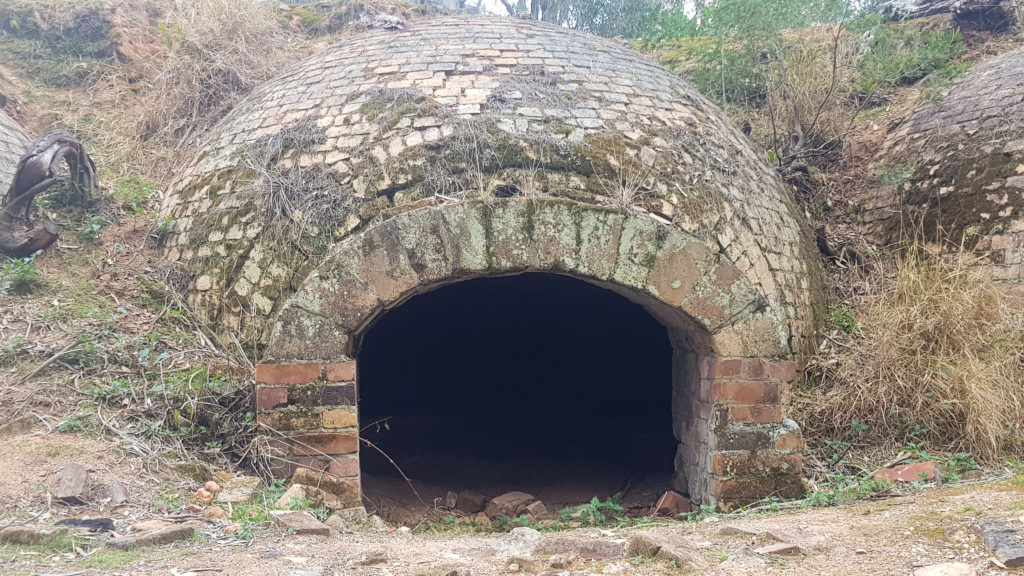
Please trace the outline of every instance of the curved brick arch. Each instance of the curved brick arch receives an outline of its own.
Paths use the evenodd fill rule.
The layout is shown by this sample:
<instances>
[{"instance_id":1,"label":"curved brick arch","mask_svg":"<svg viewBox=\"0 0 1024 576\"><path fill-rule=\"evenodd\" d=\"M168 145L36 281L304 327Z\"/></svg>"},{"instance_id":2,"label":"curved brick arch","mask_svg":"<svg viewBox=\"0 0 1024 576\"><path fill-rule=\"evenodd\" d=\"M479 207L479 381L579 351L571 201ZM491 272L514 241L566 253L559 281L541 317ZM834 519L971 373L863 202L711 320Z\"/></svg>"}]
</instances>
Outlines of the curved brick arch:
<instances>
[{"instance_id":1,"label":"curved brick arch","mask_svg":"<svg viewBox=\"0 0 1024 576\"><path fill-rule=\"evenodd\" d=\"M673 427L678 443L675 485L701 503L746 502L772 494L795 495L800 492L800 436L792 421L784 420L779 396L796 372L790 359L785 314L773 309L765 295L716 247L674 227L621 211L557 199L515 199L487 203L465 202L418 209L399 215L339 244L280 311L266 363L257 368L259 422L286 434L278 445L293 464L329 467L334 474L348 479L352 499L358 494L356 367L360 337L376 318L412 297L450 283L474 278L532 272L566 274L611 290L643 306L668 329L673 348Z\"/></svg>"}]
</instances>

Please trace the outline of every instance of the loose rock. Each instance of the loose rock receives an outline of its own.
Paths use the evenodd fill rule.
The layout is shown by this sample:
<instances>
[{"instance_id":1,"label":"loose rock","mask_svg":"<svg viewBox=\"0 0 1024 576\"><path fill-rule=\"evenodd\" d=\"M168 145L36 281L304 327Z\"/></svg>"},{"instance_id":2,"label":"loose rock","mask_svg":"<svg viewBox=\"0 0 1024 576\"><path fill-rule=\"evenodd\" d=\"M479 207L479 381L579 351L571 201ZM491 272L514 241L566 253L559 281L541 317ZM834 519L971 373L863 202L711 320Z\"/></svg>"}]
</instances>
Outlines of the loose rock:
<instances>
[{"instance_id":1,"label":"loose rock","mask_svg":"<svg viewBox=\"0 0 1024 576\"><path fill-rule=\"evenodd\" d=\"M0 530L0 542L22 545L37 545L47 541L55 537L66 533L67 529L55 528L39 528L31 527L17 526L15 527L6 527Z\"/></svg>"},{"instance_id":2,"label":"loose rock","mask_svg":"<svg viewBox=\"0 0 1024 576\"><path fill-rule=\"evenodd\" d=\"M919 568L914 571L914 576L975 576L976 572L974 568L969 565L961 563L945 563Z\"/></svg>"},{"instance_id":3,"label":"loose rock","mask_svg":"<svg viewBox=\"0 0 1024 576\"><path fill-rule=\"evenodd\" d=\"M684 540L673 535L661 534L641 533L632 535L626 553L627 557L640 556L646 558L653 558L673 562L679 570L699 570L704 562L700 554L688 548Z\"/></svg>"},{"instance_id":4,"label":"loose rock","mask_svg":"<svg viewBox=\"0 0 1024 576\"><path fill-rule=\"evenodd\" d=\"M112 538L107 541L108 546L124 550L147 546L159 545L177 541L191 539L197 530L201 529L204 525L201 521L190 521L180 524L176 524L162 528L147 531L136 534Z\"/></svg>"},{"instance_id":5,"label":"loose rock","mask_svg":"<svg viewBox=\"0 0 1024 576\"><path fill-rule=\"evenodd\" d=\"M458 493L457 498L457 508L467 514L475 514L483 510L487 500L484 495L473 491L463 491Z\"/></svg>"},{"instance_id":6,"label":"loose rock","mask_svg":"<svg viewBox=\"0 0 1024 576\"><path fill-rule=\"evenodd\" d=\"M368 523L368 516L364 507L355 507L334 512L325 522L332 532L352 532L363 528Z\"/></svg>"},{"instance_id":7,"label":"loose rock","mask_svg":"<svg viewBox=\"0 0 1024 576\"><path fill-rule=\"evenodd\" d=\"M666 491L656 503L653 514L656 516L666 516L674 518L680 514L686 513L690 512L691 508L690 501L674 491Z\"/></svg>"},{"instance_id":8,"label":"loose rock","mask_svg":"<svg viewBox=\"0 0 1024 576\"><path fill-rule=\"evenodd\" d=\"M330 529L323 523L318 520L311 514L307 512L292 512L284 514L278 515L274 517L275 522L282 528L300 536L312 535L325 536L330 534Z\"/></svg>"},{"instance_id":9,"label":"loose rock","mask_svg":"<svg viewBox=\"0 0 1024 576\"><path fill-rule=\"evenodd\" d=\"M993 557L1008 568L1024 566L1024 536L1021 531L1016 530L1001 522L984 520L974 524L973 528Z\"/></svg>"},{"instance_id":10,"label":"loose rock","mask_svg":"<svg viewBox=\"0 0 1024 576\"><path fill-rule=\"evenodd\" d=\"M801 549L798 545L784 542L781 543L760 547L755 550L756 553L760 555L788 555L800 553Z\"/></svg>"},{"instance_id":11,"label":"loose rock","mask_svg":"<svg viewBox=\"0 0 1024 576\"><path fill-rule=\"evenodd\" d=\"M204 513L204 518L208 520L217 520L224 519L227 517L227 513L224 509L215 506L211 506L206 509Z\"/></svg>"},{"instance_id":12,"label":"loose rock","mask_svg":"<svg viewBox=\"0 0 1024 576\"><path fill-rule=\"evenodd\" d=\"M548 516L548 510L542 501L539 500L526 506L526 512L530 514L534 519L542 519Z\"/></svg>"},{"instance_id":13,"label":"loose rock","mask_svg":"<svg viewBox=\"0 0 1024 576\"><path fill-rule=\"evenodd\" d=\"M217 496L216 501L224 503L242 503L247 502L254 493L262 487L262 480L257 477L246 477L234 477L225 482L223 489Z\"/></svg>"},{"instance_id":14,"label":"loose rock","mask_svg":"<svg viewBox=\"0 0 1024 576\"><path fill-rule=\"evenodd\" d=\"M903 483L927 481L941 482L943 475L942 467L940 463L932 461L897 466L877 471L874 478L881 480L886 480L897 483Z\"/></svg>"},{"instance_id":15,"label":"loose rock","mask_svg":"<svg viewBox=\"0 0 1024 576\"><path fill-rule=\"evenodd\" d=\"M134 524L129 527L129 532L143 532L153 530L157 530L169 527L174 525L173 522L156 519L152 519Z\"/></svg>"},{"instance_id":16,"label":"loose rock","mask_svg":"<svg viewBox=\"0 0 1024 576\"><path fill-rule=\"evenodd\" d=\"M511 518L521 515L528 505L535 500L534 496L527 493L513 491L494 498L487 503L484 510L486 515L492 520L500 516Z\"/></svg>"},{"instance_id":17,"label":"loose rock","mask_svg":"<svg viewBox=\"0 0 1024 576\"><path fill-rule=\"evenodd\" d=\"M390 562L390 556L387 551L378 549L365 552L355 564L359 566L370 566L386 564Z\"/></svg>"},{"instance_id":18,"label":"loose rock","mask_svg":"<svg viewBox=\"0 0 1024 576\"><path fill-rule=\"evenodd\" d=\"M371 515L367 520L366 527L371 530L378 531L387 530L388 528L387 524L377 515Z\"/></svg>"},{"instance_id":19,"label":"loose rock","mask_svg":"<svg viewBox=\"0 0 1024 576\"><path fill-rule=\"evenodd\" d=\"M127 502L128 498L127 492L123 485L116 480L110 480L101 487L99 496L101 500L108 500L110 505L116 506Z\"/></svg>"},{"instance_id":20,"label":"loose rock","mask_svg":"<svg viewBox=\"0 0 1024 576\"><path fill-rule=\"evenodd\" d=\"M514 529L508 534L501 537L494 543L493 548L498 555L507 558L513 557L532 558L542 541L542 536L540 532L531 528L523 527L519 527Z\"/></svg>"},{"instance_id":21,"label":"loose rock","mask_svg":"<svg viewBox=\"0 0 1024 576\"><path fill-rule=\"evenodd\" d=\"M56 487L52 495L59 501L70 504L85 504L87 500L86 496L88 481L88 470L84 467L80 465L72 463L65 466L58 475Z\"/></svg>"}]
</instances>

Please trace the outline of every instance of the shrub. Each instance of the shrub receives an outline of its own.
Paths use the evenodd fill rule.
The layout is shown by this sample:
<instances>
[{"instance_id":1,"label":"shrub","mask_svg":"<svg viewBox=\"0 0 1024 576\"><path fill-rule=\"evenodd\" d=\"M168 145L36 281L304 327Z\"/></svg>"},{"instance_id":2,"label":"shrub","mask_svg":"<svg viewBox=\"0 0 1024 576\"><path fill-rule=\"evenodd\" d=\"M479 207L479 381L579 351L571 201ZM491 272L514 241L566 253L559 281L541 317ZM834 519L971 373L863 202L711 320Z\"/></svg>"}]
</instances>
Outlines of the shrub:
<instances>
[{"instance_id":1,"label":"shrub","mask_svg":"<svg viewBox=\"0 0 1024 576\"><path fill-rule=\"evenodd\" d=\"M862 423L862 438L899 445L926 441L933 449L969 453L990 460L1024 450L1024 353L1024 313L1010 307L1005 296L960 259L945 260L927 256L916 246L897 258L895 271L877 272L865 284L874 287L854 311L858 329L833 338L844 338L843 344L811 361L808 371L815 382L796 396L797 413L809 438L825 441L844 440L852 422Z\"/></svg>"},{"instance_id":2,"label":"shrub","mask_svg":"<svg viewBox=\"0 0 1024 576\"><path fill-rule=\"evenodd\" d=\"M6 295L11 294L26 294L42 283L42 271L34 264L34 257L30 257L17 259L1 257L4 261L3 266L0 270L0 294Z\"/></svg>"},{"instance_id":3,"label":"shrub","mask_svg":"<svg viewBox=\"0 0 1024 576\"><path fill-rule=\"evenodd\" d=\"M925 31L915 28L912 23L882 24L878 16L877 24L868 28L871 38L868 43L866 55L858 62L858 69L861 75L860 89L866 93L891 86L911 84L945 67L964 50L962 37L958 31Z\"/></svg>"}]
</instances>

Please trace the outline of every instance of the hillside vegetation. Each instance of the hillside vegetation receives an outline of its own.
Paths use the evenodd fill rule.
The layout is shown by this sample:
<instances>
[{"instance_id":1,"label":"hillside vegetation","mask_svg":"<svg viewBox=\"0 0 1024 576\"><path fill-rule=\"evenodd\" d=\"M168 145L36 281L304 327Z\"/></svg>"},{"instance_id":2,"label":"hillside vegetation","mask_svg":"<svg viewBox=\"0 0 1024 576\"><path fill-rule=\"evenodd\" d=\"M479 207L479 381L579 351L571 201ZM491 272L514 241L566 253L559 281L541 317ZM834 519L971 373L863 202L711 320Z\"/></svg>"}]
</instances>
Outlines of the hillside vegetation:
<instances>
[{"instance_id":1,"label":"hillside vegetation","mask_svg":"<svg viewBox=\"0 0 1024 576\"><path fill-rule=\"evenodd\" d=\"M103 191L88 198L49 198L44 206L71 233L55 249L24 260L4 260L0 273L2 324L0 362L7 385L0 418L2 428L36 410L48 425L60 430L104 432L128 439L149 458L208 468L225 458L267 471L247 385L258 356L240 346L218 347L178 298L182 272L162 261L155 244L164 225L154 217L160 192L174 178L174 167L193 155L205 131L251 90L300 57L372 25L380 14L406 20L430 15L438 9L370 1L285 6L254 0L110 0L99 4L64 0L0 0L0 107L36 133L66 128L82 140L97 163ZM861 471L846 455L862 450L877 461L902 448L992 462L1023 455L1024 380L1021 308L967 269L924 251L875 245L859 231L860 202L868 184L899 185L899 167L880 165L873 157L886 132L920 101L936 99L976 62L1020 44L1020 32L964 30L947 15L901 21L837 0L720 0L703 7L700 17L679 7L648 3L612 27L594 2L580 4L592 12L567 12L563 24L622 38L684 76L727 111L787 180L832 257L823 259L831 284L831 309L820 355L810 360L804 387L796 392L797 414L818 460L809 473Z\"/></svg>"}]
</instances>

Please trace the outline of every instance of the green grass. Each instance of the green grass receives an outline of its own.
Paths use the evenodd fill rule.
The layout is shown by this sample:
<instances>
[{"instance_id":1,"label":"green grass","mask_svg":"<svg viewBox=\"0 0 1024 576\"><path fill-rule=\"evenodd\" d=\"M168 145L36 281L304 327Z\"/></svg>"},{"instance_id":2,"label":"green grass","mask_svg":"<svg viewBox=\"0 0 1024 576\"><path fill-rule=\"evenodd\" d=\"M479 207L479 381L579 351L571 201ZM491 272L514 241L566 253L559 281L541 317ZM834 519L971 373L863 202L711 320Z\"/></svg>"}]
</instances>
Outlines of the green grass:
<instances>
[{"instance_id":1,"label":"green grass","mask_svg":"<svg viewBox=\"0 0 1024 576\"><path fill-rule=\"evenodd\" d=\"M48 320L103 319L111 319L116 310L115 304L99 293L90 282L82 280L61 286L53 289L53 296L57 304L44 311L41 315Z\"/></svg>"}]
</instances>

